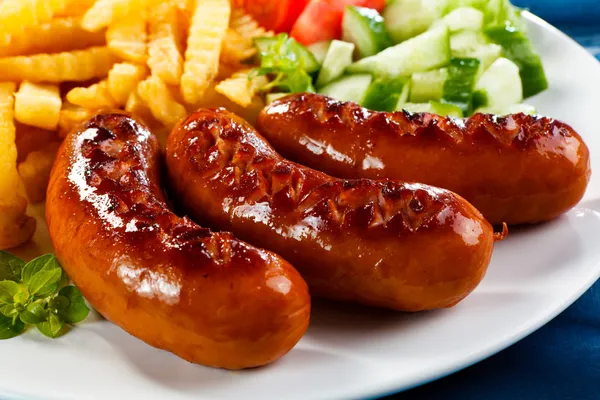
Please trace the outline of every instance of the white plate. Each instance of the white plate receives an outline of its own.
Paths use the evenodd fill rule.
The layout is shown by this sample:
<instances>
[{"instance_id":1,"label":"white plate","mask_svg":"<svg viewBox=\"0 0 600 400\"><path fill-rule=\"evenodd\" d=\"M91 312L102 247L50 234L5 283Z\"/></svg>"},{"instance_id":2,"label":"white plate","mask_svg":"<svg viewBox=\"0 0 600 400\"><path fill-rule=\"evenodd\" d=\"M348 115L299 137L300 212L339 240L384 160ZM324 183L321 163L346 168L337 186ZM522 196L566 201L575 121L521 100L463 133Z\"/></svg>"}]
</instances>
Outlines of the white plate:
<instances>
[{"instance_id":1,"label":"white plate","mask_svg":"<svg viewBox=\"0 0 600 400\"><path fill-rule=\"evenodd\" d=\"M92 318L59 340L47 340L34 331L15 339L0 342L0 397L31 399L82 400L119 399L257 399L339 399L373 397L406 389L456 371L498 352L537 329L571 304L600 277L600 248L598 236L600 229L600 175L594 175L587 195L578 208L556 221L513 233L498 245L488 274L482 284L469 298L453 309L413 315L397 314L329 304L316 304L310 329L298 346L280 362L265 368L235 373L192 365L168 353L151 348L106 321ZM600 107L600 64L574 42L536 17L526 13L533 42L542 55L552 88L531 101L543 113L568 122L583 135L592 151L594 172L600 171L600 132L596 129ZM43 230L35 237L42 250L47 248Z\"/></svg>"}]
</instances>

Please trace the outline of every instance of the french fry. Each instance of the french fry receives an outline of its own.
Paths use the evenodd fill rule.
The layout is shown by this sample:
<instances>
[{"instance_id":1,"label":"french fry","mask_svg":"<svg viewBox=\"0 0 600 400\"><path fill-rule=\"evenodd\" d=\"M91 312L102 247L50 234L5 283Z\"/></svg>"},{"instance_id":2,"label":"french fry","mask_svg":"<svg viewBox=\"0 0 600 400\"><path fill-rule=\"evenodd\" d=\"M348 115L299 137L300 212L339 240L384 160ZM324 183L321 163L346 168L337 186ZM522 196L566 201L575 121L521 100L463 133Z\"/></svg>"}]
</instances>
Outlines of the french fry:
<instances>
[{"instance_id":1,"label":"french fry","mask_svg":"<svg viewBox=\"0 0 600 400\"><path fill-rule=\"evenodd\" d=\"M93 114L93 112L82 107L66 102L65 102L60 112L59 120L58 125L58 134L60 138L64 138L79 125L90 118Z\"/></svg>"},{"instance_id":2,"label":"french fry","mask_svg":"<svg viewBox=\"0 0 600 400\"><path fill-rule=\"evenodd\" d=\"M0 2L0 33L7 34L18 32L23 28L37 25L51 20L54 14L65 9L72 0L5 0Z\"/></svg>"},{"instance_id":3,"label":"french fry","mask_svg":"<svg viewBox=\"0 0 600 400\"><path fill-rule=\"evenodd\" d=\"M123 60L139 63L145 63L147 60L147 32L146 21L144 17L137 15L118 22L110 26L107 31L106 38L108 46L113 52Z\"/></svg>"},{"instance_id":4,"label":"french fry","mask_svg":"<svg viewBox=\"0 0 600 400\"><path fill-rule=\"evenodd\" d=\"M137 89L130 93L125 108L126 111L136 118L139 118L147 124L149 125L156 121L148 105L140 96Z\"/></svg>"},{"instance_id":5,"label":"french fry","mask_svg":"<svg viewBox=\"0 0 600 400\"><path fill-rule=\"evenodd\" d=\"M185 55L184 71L181 81L181 90L183 97L187 103L192 104L197 103L202 97L204 92L217 74L222 43L228 25L231 9L230 0L204 0L196 3L189 33L187 49Z\"/></svg>"},{"instance_id":6,"label":"french fry","mask_svg":"<svg viewBox=\"0 0 600 400\"><path fill-rule=\"evenodd\" d=\"M241 35L251 41L256 37L271 36L275 35L272 31L268 31L261 26L253 17L240 8L233 8L231 16L230 27L236 31Z\"/></svg>"},{"instance_id":7,"label":"french fry","mask_svg":"<svg viewBox=\"0 0 600 400\"><path fill-rule=\"evenodd\" d=\"M57 128L62 102L58 85L48 84L40 84L27 82L23 82L20 86L19 90L15 95L15 104L14 111L16 120L24 124L49 130L53 130Z\"/></svg>"},{"instance_id":8,"label":"french fry","mask_svg":"<svg viewBox=\"0 0 600 400\"><path fill-rule=\"evenodd\" d=\"M146 66L132 63L120 63L114 65L108 75L108 88L110 95L118 106L125 106L126 103L130 94L136 90L139 83L146 78L148 74L148 70Z\"/></svg>"},{"instance_id":9,"label":"french fry","mask_svg":"<svg viewBox=\"0 0 600 400\"><path fill-rule=\"evenodd\" d=\"M262 86L266 85L268 82L267 78L263 76L258 76L250 78L251 69L247 69L233 74L230 78L221 82L216 86L215 90L228 98L235 103L243 107L248 107L252 103L252 99Z\"/></svg>"},{"instance_id":10,"label":"french fry","mask_svg":"<svg viewBox=\"0 0 600 400\"><path fill-rule=\"evenodd\" d=\"M170 85L179 85L181 78L183 67L183 60L181 48L181 33L178 27L178 20L177 11L174 4L168 3L163 3L150 13L149 24L150 39L148 46L148 63L153 75L157 76L166 83Z\"/></svg>"},{"instance_id":11,"label":"french fry","mask_svg":"<svg viewBox=\"0 0 600 400\"><path fill-rule=\"evenodd\" d=\"M185 107L176 101L171 94L168 87L161 79L156 76L151 76L139 84L138 88L138 92L140 96L148 105L154 117L165 125L169 129L173 127L176 123L187 115Z\"/></svg>"},{"instance_id":12,"label":"french fry","mask_svg":"<svg viewBox=\"0 0 600 400\"><path fill-rule=\"evenodd\" d=\"M88 9L92 7L96 0L75 0L70 2L70 4L64 9L56 13L56 17L80 17L84 15Z\"/></svg>"},{"instance_id":13,"label":"french fry","mask_svg":"<svg viewBox=\"0 0 600 400\"><path fill-rule=\"evenodd\" d=\"M225 37L220 58L221 62L225 63L234 64L239 63L254 56L257 52L252 40L245 37L232 28L228 28Z\"/></svg>"},{"instance_id":14,"label":"french fry","mask_svg":"<svg viewBox=\"0 0 600 400\"><path fill-rule=\"evenodd\" d=\"M18 171L24 185L28 200L33 204L41 203L46 198L46 189L48 185L51 170L60 144L56 142L40 150L34 151L28 154L26 159L18 165Z\"/></svg>"},{"instance_id":15,"label":"french fry","mask_svg":"<svg viewBox=\"0 0 600 400\"><path fill-rule=\"evenodd\" d=\"M16 131L14 121L14 101L13 94L17 88L15 83L0 83L0 170L2 174L0 181L0 249L5 249L15 247L29 240L32 236L36 228L36 221L26 215L27 201L22 194L23 187L18 174L16 162L17 158L17 150L15 142Z\"/></svg>"},{"instance_id":16,"label":"french fry","mask_svg":"<svg viewBox=\"0 0 600 400\"><path fill-rule=\"evenodd\" d=\"M69 18L57 18L39 25L27 27L13 34L6 35L5 40L0 45L0 57L37 54L42 53L54 53L82 49L93 46L105 45L105 34L102 32L92 33L82 29L78 18L71 17Z\"/></svg>"},{"instance_id":17,"label":"french fry","mask_svg":"<svg viewBox=\"0 0 600 400\"><path fill-rule=\"evenodd\" d=\"M87 87L77 87L68 92L66 98L71 103L83 107L89 110L98 110L116 108L117 104L110 94L108 82L106 79L100 82Z\"/></svg>"},{"instance_id":18,"label":"french fry","mask_svg":"<svg viewBox=\"0 0 600 400\"><path fill-rule=\"evenodd\" d=\"M23 81L59 83L66 81L84 81L92 79L105 77L117 59L107 47L91 47L90 49L52 54L42 54L30 56L21 56L0 58L0 77L5 80L18 82Z\"/></svg>"},{"instance_id":19,"label":"french fry","mask_svg":"<svg viewBox=\"0 0 600 400\"><path fill-rule=\"evenodd\" d=\"M144 16L149 2L148 0L97 0L89 10L84 14L82 21L82 27L87 30L92 31L97 31L116 22L123 21L133 17Z\"/></svg>"}]
</instances>

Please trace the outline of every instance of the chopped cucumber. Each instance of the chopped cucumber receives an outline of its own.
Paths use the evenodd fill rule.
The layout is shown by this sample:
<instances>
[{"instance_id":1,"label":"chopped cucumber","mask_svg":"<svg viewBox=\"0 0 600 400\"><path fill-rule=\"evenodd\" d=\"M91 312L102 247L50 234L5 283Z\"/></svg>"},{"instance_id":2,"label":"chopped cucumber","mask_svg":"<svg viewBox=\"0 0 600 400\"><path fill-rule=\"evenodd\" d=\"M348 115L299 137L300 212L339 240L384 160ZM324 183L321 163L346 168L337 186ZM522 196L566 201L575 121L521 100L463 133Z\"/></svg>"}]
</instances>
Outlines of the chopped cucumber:
<instances>
[{"instance_id":1,"label":"chopped cucumber","mask_svg":"<svg viewBox=\"0 0 600 400\"><path fill-rule=\"evenodd\" d=\"M474 101L475 107L503 107L513 104L520 103L523 99L523 93L519 69L517 65L511 61L505 58L499 58L484 72L475 86Z\"/></svg>"},{"instance_id":2,"label":"chopped cucumber","mask_svg":"<svg viewBox=\"0 0 600 400\"><path fill-rule=\"evenodd\" d=\"M502 46L506 57L511 60L519 67L520 75L523 87L523 97L527 98L548 89L548 83L540 57L534 50L530 41L524 33L518 30L509 23L504 26L500 26L490 27L485 30L485 34L494 42Z\"/></svg>"},{"instance_id":3,"label":"chopped cucumber","mask_svg":"<svg viewBox=\"0 0 600 400\"><path fill-rule=\"evenodd\" d=\"M410 77L403 76L395 78L379 78L372 82L361 104L367 108L378 111L394 111L399 103L404 103L407 101L410 89Z\"/></svg>"},{"instance_id":4,"label":"chopped cucumber","mask_svg":"<svg viewBox=\"0 0 600 400\"><path fill-rule=\"evenodd\" d=\"M431 100L438 101L440 100L443 94L444 84L448 76L448 70L445 68L413 74L411 78L412 80L410 94L410 102L415 103L423 103Z\"/></svg>"},{"instance_id":5,"label":"chopped cucumber","mask_svg":"<svg viewBox=\"0 0 600 400\"><path fill-rule=\"evenodd\" d=\"M489 0L487 7L486 24L489 25L494 25L498 26L503 25L507 22L516 27L521 31L525 31L525 25L521 18L520 10L512 5L509 0Z\"/></svg>"},{"instance_id":6,"label":"chopped cucumber","mask_svg":"<svg viewBox=\"0 0 600 400\"><path fill-rule=\"evenodd\" d=\"M435 21L441 17L446 7L446 0L397 0L386 7L383 12L386 27L392 39L395 43L399 43L416 36L426 31L431 25Z\"/></svg>"},{"instance_id":7,"label":"chopped cucumber","mask_svg":"<svg viewBox=\"0 0 600 400\"><path fill-rule=\"evenodd\" d=\"M318 42L310 45L306 48L311 52L318 63L322 65L325 59L327 52L328 52L331 41L321 41L323 42Z\"/></svg>"},{"instance_id":8,"label":"chopped cucumber","mask_svg":"<svg viewBox=\"0 0 600 400\"><path fill-rule=\"evenodd\" d=\"M522 104L515 104L507 106L501 107L482 107L476 110L477 113L491 114L502 115L506 115L522 113L532 115L538 114L535 107L531 105L520 103Z\"/></svg>"},{"instance_id":9,"label":"chopped cucumber","mask_svg":"<svg viewBox=\"0 0 600 400\"><path fill-rule=\"evenodd\" d=\"M382 16L374 9L352 6L347 6L343 18L342 29L343 33L342 38L344 41L354 43L356 46L359 58L369 57L378 53L393 44L384 24Z\"/></svg>"},{"instance_id":10,"label":"chopped cucumber","mask_svg":"<svg viewBox=\"0 0 600 400\"><path fill-rule=\"evenodd\" d=\"M321 87L338 78L343 75L344 71L352 62L352 56L356 46L354 44L337 40L333 40L330 46L318 76L316 83L317 87Z\"/></svg>"},{"instance_id":11,"label":"chopped cucumber","mask_svg":"<svg viewBox=\"0 0 600 400\"><path fill-rule=\"evenodd\" d=\"M444 13L446 14L458 8L465 7L471 7L479 10L486 13L489 0L447 0L446 8Z\"/></svg>"},{"instance_id":12,"label":"chopped cucumber","mask_svg":"<svg viewBox=\"0 0 600 400\"><path fill-rule=\"evenodd\" d=\"M450 62L450 36L447 27L442 27L428 31L420 35L395 46L389 48L373 56L365 58L349 66L346 72L355 73L372 73L378 76L382 76L395 77L403 75L408 75L442 67Z\"/></svg>"},{"instance_id":13,"label":"chopped cucumber","mask_svg":"<svg viewBox=\"0 0 600 400\"><path fill-rule=\"evenodd\" d=\"M468 7L462 7L454 10L436 22L431 27L431 29L442 26L447 26L451 32L456 32L466 30L479 31L483 28L485 16L483 12L474 8Z\"/></svg>"},{"instance_id":14,"label":"chopped cucumber","mask_svg":"<svg viewBox=\"0 0 600 400\"><path fill-rule=\"evenodd\" d=\"M462 111L459 107L449 104L443 104L439 102L431 101L427 103L410 103L400 104L397 109L398 111L403 110L413 113L430 113L445 116L460 118L465 117Z\"/></svg>"},{"instance_id":15,"label":"chopped cucumber","mask_svg":"<svg viewBox=\"0 0 600 400\"><path fill-rule=\"evenodd\" d=\"M320 93L339 100L342 101L349 101L362 104L369 87L372 81L372 76L367 74L362 74L360 75L352 75L340 78L321 89Z\"/></svg>"},{"instance_id":16,"label":"chopped cucumber","mask_svg":"<svg viewBox=\"0 0 600 400\"><path fill-rule=\"evenodd\" d=\"M464 115L468 115L472 109L472 105L473 93L481 62L477 59L473 58L453 58L450 63L448 70L448 78L444 84L443 96L441 102L445 104L451 104L460 108Z\"/></svg>"},{"instance_id":17,"label":"chopped cucumber","mask_svg":"<svg viewBox=\"0 0 600 400\"><path fill-rule=\"evenodd\" d=\"M492 44L488 43L486 36L480 32L470 31L462 31L452 35L450 40L452 53L452 57L463 58L478 58L481 62L481 72L487 69L495 60L501 56L502 52L502 47L496 44Z\"/></svg>"},{"instance_id":18,"label":"chopped cucumber","mask_svg":"<svg viewBox=\"0 0 600 400\"><path fill-rule=\"evenodd\" d=\"M300 62L304 70L309 73L313 73L319 70L320 64L308 49L293 39L289 38L283 44L289 46L289 48ZM260 53L268 53L272 45L279 45L279 40L277 36L275 37L261 37L254 39L254 43Z\"/></svg>"},{"instance_id":19,"label":"chopped cucumber","mask_svg":"<svg viewBox=\"0 0 600 400\"><path fill-rule=\"evenodd\" d=\"M268 105L277 100L286 96L290 95L290 93L270 93L268 94L267 94L265 99L266 101L267 106Z\"/></svg>"}]
</instances>

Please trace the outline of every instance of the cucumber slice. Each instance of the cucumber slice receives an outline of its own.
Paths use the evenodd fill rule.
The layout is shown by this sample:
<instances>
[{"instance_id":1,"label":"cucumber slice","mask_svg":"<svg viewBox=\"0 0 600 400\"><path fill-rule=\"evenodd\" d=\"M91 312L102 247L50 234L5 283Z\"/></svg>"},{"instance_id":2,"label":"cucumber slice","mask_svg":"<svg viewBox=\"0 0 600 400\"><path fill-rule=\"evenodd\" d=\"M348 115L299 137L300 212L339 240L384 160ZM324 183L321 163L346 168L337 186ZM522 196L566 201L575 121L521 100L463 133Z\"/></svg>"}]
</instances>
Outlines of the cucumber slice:
<instances>
[{"instance_id":1,"label":"cucumber slice","mask_svg":"<svg viewBox=\"0 0 600 400\"><path fill-rule=\"evenodd\" d=\"M518 66L511 61L505 58L499 58L484 72L475 86L474 101L475 107L493 107L497 108L519 103L523 100L523 93L520 75Z\"/></svg>"},{"instance_id":2,"label":"cucumber slice","mask_svg":"<svg viewBox=\"0 0 600 400\"><path fill-rule=\"evenodd\" d=\"M317 87L321 87L343 75L345 69L352 64L352 56L356 46L354 44L337 40L333 40L330 46L318 76L316 83Z\"/></svg>"},{"instance_id":3,"label":"cucumber slice","mask_svg":"<svg viewBox=\"0 0 600 400\"><path fill-rule=\"evenodd\" d=\"M507 106L501 107L482 107L476 110L477 113L491 114L502 115L506 115L522 113L530 115L536 115L537 113L536 107L526 104L515 104Z\"/></svg>"},{"instance_id":4,"label":"cucumber slice","mask_svg":"<svg viewBox=\"0 0 600 400\"><path fill-rule=\"evenodd\" d=\"M446 4L445 14L446 14L458 8L465 7L471 7L479 10L483 12L487 12L488 4L489 0L447 0L447 6Z\"/></svg>"},{"instance_id":5,"label":"cucumber slice","mask_svg":"<svg viewBox=\"0 0 600 400\"><path fill-rule=\"evenodd\" d=\"M456 32L466 30L479 31L483 28L485 16L483 12L474 8L468 7L462 7L454 10L433 24L430 29L442 26L447 26L451 32Z\"/></svg>"},{"instance_id":6,"label":"cucumber slice","mask_svg":"<svg viewBox=\"0 0 600 400\"><path fill-rule=\"evenodd\" d=\"M481 62L481 73L485 70L497 59L502 55L502 47L496 44L489 44L485 35L480 32L468 31L462 31L452 35L450 40L452 53L452 57L463 58L478 58Z\"/></svg>"},{"instance_id":7,"label":"cucumber slice","mask_svg":"<svg viewBox=\"0 0 600 400\"><path fill-rule=\"evenodd\" d=\"M386 7L383 12L383 16L387 30L395 43L399 43L416 36L426 31L431 25L431 24L442 16L445 9L447 0L397 0Z\"/></svg>"},{"instance_id":8,"label":"cucumber slice","mask_svg":"<svg viewBox=\"0 0 600 400\"><path fill-rule=\"evenodd\" d=\"M378 76L382 76L395 77L403 75L410 75L416 72L421 72L433 69L439 68L449 63L450 59L450 36L447 27L442 27L428 31L420 35L395 46L389 48L373 56L365 58L349 66L347 71L351 73L372 73Z\"/></svg>"},{"instance_id":9,"label":"cucumber slice","mask_svg":"<svg viewBox=\"0 0 600 400\"><path fill-rule=\"evenodd\" d=\"M378 53L393 44L384 24L382 16L374 9L352 6L347 6L345 10L342 25L342 38L344 41L354 43L356 46L359 58L369 57Z\"/></svg>"},{"instance_id":10,"label":"cucumber slice","mask_svg":"<svg viewBox=\"0 0 600 400\"><path fill-rule=\"evenodd\" d=\"M320 66L313 54L305 47L290 37L283 42L283 46L288 46L289 51L291 51L299 61L305 71L309 73L313 73L319 70ZM285 34L281 34L274 37L260 37L254 39L254 43L260 53L267 53L271 51L278 53L277 49L273 49L273 46L280 45L281 41L280 40L281 35L288 36Z\"/></svg>"},{"instance_id":11,"label":"cucumber slice","mask_svg":"<svg viewBox=\"0 0 600 400\"><path fill-rule=\"evenodd\" d=\"M521 15L521 11L510 3L510 0L489 0L487 7L486 20L486 24L499 26L503 25L507 22L516 27L521 31L525 31L525 25L522 20Z\"/></svg>"},{"instance_id":12,"label":"cucumber slice","mask_svg":"<svg viewBox=\"0 0 600 400\"><path fill-rule=\"evenodd\" d=\"M503 26L490 27L485 30L485 34L494 42L502 46L506 57L511 60L519 67L520 75L523 87L523 95L525 99L548 89L548 83L540 57L534 50L530 41L524 33L516 29L510 23Z\"/></svg>"},{"instance_id":13,"label":"cucumber slice","mask_svg":"<svg viewBox=\"0 0 600 400\"><path fill-rule=\"evenodd\" d=\"M323 42L319 42L309 45L307 48L313 55L317 62L322 65L328 52L331 41L321 41Z\"/></svg>"},{"instance_id":14,"label":"cucumber slice","mask_svg":"<svg viewBox=\"0 0 600 400\"><path fill-rule=\"evenodd\" d=\"M381 111L394 111L399 103L405 103L409 95L411 78L406 76L402 76L397 78L379 78L372 82L365 96L361 105L372 110Z\"/></svg>"},{"instance_id":15,"label":"cucumber slice","mask_svg":"<svg viewBox=\"0 0 600 400\"><path fill-rule=\"evenodd\" d=\"M411 78L410 102L415 103L424 103L430 101L430 100L439 101L443 94L444 84L448 76L448 70L445 68L413 74Z\"/></svg>"},{"instance_id":16,"label":"cucumber slice","mask_svg":"<svg viewBox=\"0 0 600 400\"><path fill-rule=\"evenodd\" d=\"M286 96L290 95L290 93L270 93L268 94L267 94L265 99L266 105L268 105L277 100Z\"/></svg>"},{"instance_id":17,"label":"cucumber slice","mask_svg":"<svg viewBox=\"0 0 600 400\"><path fill-rule=\"evenodd\" d=\"M443 96L441 102L445 104L455 105L461 109L464 115L468 115L472 109L473 92L479 71L481 62L477 59L473 58L453 58L450 63L448 70L448 78L444 84Z\"/></svg>"},{"instance_id":18,"label":"cucumber slice","mask_svg":"<svg viewBox=\"0 0 600 400\"><path fill-rule=\"evenodd\" d=\"M459 118L463 118L464 116L463 112L459 107L449 104L443 104L439 102L431 101L427 103L410 103L400 104L397 109L398 111L403 110L413 113L423 113L423 112L452 117Z\"/></svg>"},{"instance_id":19,"label":"cucumber slice","mask_svg":"<svg viewBox=\"0 0 600 400\"><path fill-rule=\"evenodd\" d=\"M360 75L352 75L340 78L321 89L320 93L339 100L342 101L348 101L362 104L366 93L372 81L372 76L367 74L362 74Z\"/></svg>"}]
</instances>

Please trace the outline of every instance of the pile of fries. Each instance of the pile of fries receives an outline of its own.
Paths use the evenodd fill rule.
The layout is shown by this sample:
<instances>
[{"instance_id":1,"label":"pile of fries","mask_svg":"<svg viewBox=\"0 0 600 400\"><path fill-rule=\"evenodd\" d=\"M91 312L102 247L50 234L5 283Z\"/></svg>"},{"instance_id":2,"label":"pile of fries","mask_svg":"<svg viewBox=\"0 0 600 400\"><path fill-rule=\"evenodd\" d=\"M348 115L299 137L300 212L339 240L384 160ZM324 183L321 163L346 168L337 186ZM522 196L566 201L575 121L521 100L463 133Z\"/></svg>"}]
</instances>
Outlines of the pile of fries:
<instances>
[{"instance_id":1,"label":"pile of fries","mask_svg":"<svg viewBox=\"0 0 600 400\"><path fill-rule=\"evenodd\" d=\"M176 123L188 113L200 107L226 107L253 122L264 103L257 89L265 84L265 77L250 78L255 50L253 38L271 35L250 16L227 0L0 0L0 171L0 249L10 248L29 240L35 230L35 221L26 215L27 205L44 201L49 175L60 141L73 129L96 113L116 109L125 110L143 121L163 139Z\"/></svg>"}]
</instances>

